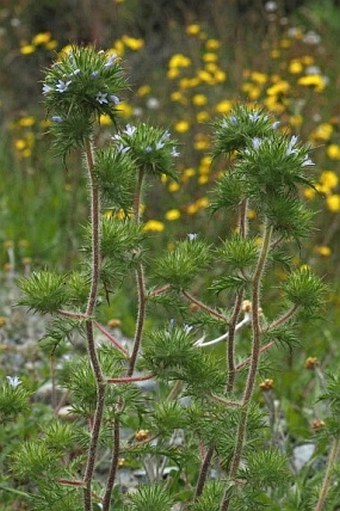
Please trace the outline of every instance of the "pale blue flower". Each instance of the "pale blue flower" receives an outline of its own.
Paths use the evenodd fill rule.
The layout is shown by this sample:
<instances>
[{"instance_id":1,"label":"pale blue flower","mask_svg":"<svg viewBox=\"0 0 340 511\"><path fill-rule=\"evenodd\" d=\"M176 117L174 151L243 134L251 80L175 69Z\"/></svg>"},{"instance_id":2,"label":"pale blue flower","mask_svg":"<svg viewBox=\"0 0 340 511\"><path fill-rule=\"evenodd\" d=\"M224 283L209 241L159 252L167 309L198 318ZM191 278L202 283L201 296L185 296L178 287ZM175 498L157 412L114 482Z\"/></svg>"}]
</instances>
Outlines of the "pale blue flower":
<instances>
[{"instance_id":1,"label":"pale blue flower","mask_svg":"<svg viewBox=\"0 0 340 511\"><path fill-rule=\"evenodd\" d=\"M252 144L254 149L257 150L261 145L263 141L258 137L254 137L252 140Z\"/></svg>"},{"instance_id":2,"label":"pale blue flower","mask_svg":"<svg viewBox=\"0 0 340 511\"><path fill-rule=\"evenodd\" d=\"M273 128L271 129L277 129L281 123L279 122L281 121L277 121L273 123L271 127Z\"/></svg>"},{"instance_id":3,"label":"pale blue flower","mask_svg":"<svg viewBox=\"0 0 340 511\"><path fill-rule=\"evenodd\" d=\"M104 63L104 68L111 68L114 63L117 57L117 55L115 54L110 54L107 58L107 60L105 64Z\"/></svg>"},{"instance_id":4,"label":"pale blue flower","mask_svg":"<svg viewBox=\"0 0 340 511\"><path fill-rule=\"evenodd\" d=\"M193 241L197 239L198 235L197 233L188 233L187 236L189 240L189 241Z\"/></svg>"},{"instance_id":5,"label":"pale blue flower","mask_svg":"<svg viewBox=\"0 0 340 511\"><path fill-rule=\"evenodd\" d=\"M127 124L124 131L123 132L129 136L132 136L135 132L137 128L135 128L137 127L129 124Z\"/></svg>"},{"instance_id":6,"label":"pale blue flower","mask_svg":"<svg viewBox=\"0 0 340 511\"><path fill-rule=\"evenodd\" d=\"M171 156L174 157L179 157L180 155L179 151L178 153L175 147L173 147L171 152Z\"/></svg>"},{"instance_id":7,"label":"pale blue flower","mask_svg":"<svg viewBox=\"0 0 340 511\"><path fill-rule=\"evenodd\" d=\"M157 141L155 145L156 149L157 150L159 150L165 147L163 146L165 145L163 141L161 140L159 141Z\"/></svg>"},{"instance_id":8,"label":"pale blue flower","mask_svg":"<svg viewBox=\"0 0 340 511\"><path fill-rule=\"evenodd\" d=\"M288 147L286 151L286 155L296 154L297 152L297 148L294 147L297 141L298 137L294 135L291 138L290 143L289 141Z\"/></svg>"},{"instance_id":9,"label":"pale blue flower","mask_svg":"<svg viewBox=\"0 0 340 511\"><path fill-rule=\"evenodd\" d=\"M316 164L307 156L309 155L306 155L303 162L301 166L304 167L309 166L313 166Z\"/></svg>"},{"instance_id":10,"label":"pale blue flower","mask_svg":"<svg viewBox=\"0 0 340 511\"><path fill-rule=\"evenodd\" d=\"M120 143L116 148L117 151L122 154L126 154L130 149L130 147L128 146L126 146L122 143Z\"/></svg>"},{"instance_id":11,"label":"pale blue flower","mask_svg":"<svg viewBox=\"0 0 340 511\"><path fill-rule=\"evenodd\" d=\"M98 77L99 76L99 72L98 71L95 71L91 72L91 77L94 78Z\"/></svg>"},{"instance_id":12,"label":"pale blue flower","mask_svg":"<svg viewBox=\"0 0 340 511\"><path fill-rule=\"evenodd\" d=\"M152 147L151 146L147 146L145 149L146 154L147 153L151 153L152 151Z\"/></svg>"},{"instance_id":13,"label":"pale blue flower","mask_svg":"<svg viewBox=\"0 0 340 511\"><path fill-rule=\"evenodd\" d=\"M96 99L101 105L104 104L108 104L108 100L107 98L108 94L106 93L99 92L96 97Z\"/></svg>"},{"instance_id":14,"label":"pale blue flower","mask_svg":"<svg viewBox=\"0 0 340 511\"><path fill-rule=\"evenodd\" d=\"M76 69L71 73L70 72L70 76L75 76L77 75L82 71L78 68Z\"/></svg>"},{"instance_id":15,"label":"pale blue flower","mask_svg":"<svg viewBox=\"0 0 340 511\"><path fill-rule=\"evenodd\" d=\"M116 105L118 105L120 103L120 99L115 95L110 95L109 100L110 98L110 101Z\"/></svg>"},{"instance_id":16,"label":"pale blue flower","mask_svg":"<svg viewBox=\"0 0 340 511\"><path fill-rule=\"evenodd\" d=\"M52 91L53 89L52 87L46 84L43 84L42 91L43 94L46 95Z\"/></svg>"},{"instance_id":17,"label":"pale blue flower","mask_svg":"<svg viewBox=\"0 0 340 511\"><path fill-rule=\"evenodd\" d=\"M55 89L56 91L62 93L68 90L69 87L72 82L72 80L65 82L62 80L58 80L57 85L56 83Z\"/></svg>"},{"instance_id":18,"label":"pale blue flower","mask_svg":"<svg viewBox=\"0 0 340 511\"><path fill-rule=\"evenodd\" d=\"M60 116L52 116L51 120L55 123L59 123L63 122L63 118Z\"/></svg>"},{"instance_id":19,"label":"pale blue flower","mask_svg":"<svg viewBox=\"0 0 340 511\"><path fill-rule=\"evenodd\" d=\"M169 131L167 130L166 130L161 137L162 142L163 141L167 141L169 140L171 136Z\"/></svg>"},{"instance_id":20,"label":"pale blue flower","mask_svg":"<svg viewBox=\"0 0 340 511\"><path fill-rule=\"evenodd\" d=\"M10 386L14 387L12 388L17 388L18 386L22 384L22 383L18 376L13 376L15 377L10 376L6 376L6 378Z\"/></svg>"},{"instance_id":21,"label":"pale blue flower","mask_svg":"<svg viewBox=\"0 0 340 511\"><path fill-rule=\"evenodd\" d=\"M255 123L260 117L260 114L257 112L252 112L254 113L249 113L249 119L253 122Z\"/></svg>"}]
</instances>

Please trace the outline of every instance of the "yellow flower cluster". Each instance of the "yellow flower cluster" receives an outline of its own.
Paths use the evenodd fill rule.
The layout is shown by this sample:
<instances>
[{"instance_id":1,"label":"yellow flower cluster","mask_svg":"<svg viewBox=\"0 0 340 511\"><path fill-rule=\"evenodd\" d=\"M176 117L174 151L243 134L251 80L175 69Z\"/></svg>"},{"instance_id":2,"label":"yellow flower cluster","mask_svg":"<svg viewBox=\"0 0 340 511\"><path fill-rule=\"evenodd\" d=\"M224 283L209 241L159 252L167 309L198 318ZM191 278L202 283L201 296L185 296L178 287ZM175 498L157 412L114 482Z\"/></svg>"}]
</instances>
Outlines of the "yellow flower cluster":
<instances>
[{"instance_id":1,"label":"yellow flower cluster","mask_svg":"<svg viewBox=\"0 0 340 511\"><path fill-rule=\"evenodd\" d=\"M40 48L44 48L47 50L54 50L57 46L57 42L52 36L50 32L42 32L33 36L30 42L22 42L20 49L20 53L23 55L29 55L34 53Z\"/></svg>"}]
</instances>

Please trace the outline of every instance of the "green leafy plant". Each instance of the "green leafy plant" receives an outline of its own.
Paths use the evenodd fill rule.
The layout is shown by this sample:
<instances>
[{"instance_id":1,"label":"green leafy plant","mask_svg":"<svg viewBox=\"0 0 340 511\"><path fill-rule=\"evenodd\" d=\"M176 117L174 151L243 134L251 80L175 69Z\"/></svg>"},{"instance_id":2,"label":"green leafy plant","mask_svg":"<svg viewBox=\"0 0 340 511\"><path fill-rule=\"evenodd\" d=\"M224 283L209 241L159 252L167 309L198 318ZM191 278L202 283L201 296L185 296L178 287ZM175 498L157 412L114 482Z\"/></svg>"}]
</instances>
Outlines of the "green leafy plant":
<instances>
[{"instance_id":1,"label":"green leafy plant","mask_svg":"<svg viewBox=\"0 0 340 511\"><path fill-rule=\"evenodd\" d=\"M147 250L148 240L144 228L142 200L146 186L164 174L176 180L175 163L179 155L169 131L143 123L119 127L117 116L121 94L127 86L120 60L113 55L90 48L73 48L46 72L43 89L57 151L65 159L74 148L81 148L88 185L90 219L85 229L82 267L66 275L43 271L21 280L22 304L36 312L55 316L43 342L51 357L62 343L69 343L74 332L81 336L87 352L73 357L55 374L65 390L71 424L54 419L50 426L12 453L13 467L23 486L29 478L34 487L30 497L33 509L63 509L145 511L172 508L173 504L193 511L289 509L298 485L294 485L284 441L278 442L276 405L270 395L274 383L267 377L261 385L268 411L258 399L257 387L264 368L265 353L269 359L276 345L289 351L296 347L299 322L317 317L325 300L326 286L309 268L296 268L286 253L299 247L310 229L311 215L299 197L299 185L311 186L309 148L279 130L277 124L263 109L241 104L214 123L214 160L220 160L225 167L212 192L211 211L214 216L232 207L237 218L235 229L214 245L205 241L201 233L190 233L159 255ZM135 283L136 295L135 331L130 348L124 345L99 322L101 310L126 278ZM123 495L118 484L118 471L123 459L132 466L143 465L148 481L131 494ZM339 431L328 427L334 442L319 495L307 495L318 511L332 492L332 472L339 449ZM116 130L106 148L96 148L97 121L100 114L110 115ZM333 424L340 413L336 393L339 382L331 379L324 397L330 406ZM146 320L152 309L165 305L172 314L160 325ZM278 307L267 314L267 297L274 294ZM248 208L257 210L257 224L248 225ZM141 388L143 382L157 384L158 391L151 394ZM273 262L281 262L286 272L280 277L274 274ZM12 410L25 408L24 396L17 396ZM5 392L2 400L0 406L10 406ZM296 475L306 494L309 487ZM96 339L97 331L105 338L99 344ZM311 477L318 478L317 471L311 467ZM136 432L132 435L123 434L129 429ZM220 347L225 342L225 354Z\"/></svg>"}]
</instances>

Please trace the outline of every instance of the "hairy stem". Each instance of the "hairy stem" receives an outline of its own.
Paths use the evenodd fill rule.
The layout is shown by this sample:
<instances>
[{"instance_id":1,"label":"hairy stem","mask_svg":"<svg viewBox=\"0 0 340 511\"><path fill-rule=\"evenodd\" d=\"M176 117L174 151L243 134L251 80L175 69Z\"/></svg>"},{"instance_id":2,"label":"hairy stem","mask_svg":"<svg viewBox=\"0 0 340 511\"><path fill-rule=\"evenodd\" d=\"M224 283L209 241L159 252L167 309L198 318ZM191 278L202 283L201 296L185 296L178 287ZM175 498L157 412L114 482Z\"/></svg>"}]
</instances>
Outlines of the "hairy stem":
<instances>
[{"instance_id":1,"label":"hairy stem","mask_svg":"<svg viewBox=\"0 0 340 511\"><path fill-rule=\"evenodd\" d=\"M143 333L147 298L146 294L144 272L143 265L140 263L137 268L136 273L136 279L138 298L138 307L136 325L133 348L126 376L131 377L134 371L139 351ZM137 223L140 223L141 217L140 207L144 175L144 171L143 169L139 171L139 173L136 187L134 203L134 215Z\"/></svg>"},{"instance_id":2,"label":"hairy stem","mask_svg":"<svg viewBox=\"0 0 340 511\"><path fill-rule=\"evenodd\" d=\"M231 480L235 479L240 463L246 436L248 415L249 409L249 404L254 390L260 354L260 338L261 334L259 310L260 304L260 293L262 277L270 247L272 228L266 225L265 227L262 245L258 261L253 278L252 295L252 351L250 365L248 373L247 380L243 395L241 411L236 437L236 442L233 455L230 466L228 475ZM220 511L228 511L231 501L232 496L229 492L227 488L221 502Z\"/></svg>"},{"instance_id":3,"label":"hairy stem","mask_svg":"<svg viewBox=\"0 0 340 511\"><path fill-rule=\"evenodd\" d=\"M198 478L195 491L194 500L195 502L202 493L204 488L205 482L208 474L210 463L212 459L214 452L214 447L210 446L207 450L200 468L200 472Z\"/></svg>"},{"instance_id":4,"label":"hairy stem","mask_svg":"<svg viewBox=\"0 0 340 511\"><path fill-rule=\"evenodd\" d=\"M100 199L99 190L94 175L94 159L92 143L88 140L85 144L85 152L87 165L91 205L91 219L92 249L91 272L91 285L85 314L87 318L86 323L87 350L96 384L96 406L91 429L91 435L84 477L84 511L92 511L92 484L101 426L103 417L106 385L103 381L103 377L99 360L96 349L93 328L94 326L91 317L94 313L98 291L100 271Z\"/></svg>"},{"instance_id":5,"label":"hairy stem","mask_svg":"<svg viewBox=\"0 0 340 511\"><path fill-rule=\"evenodd\" d=\"M236 373L235 360L235 341L236 327L241 309L243 298L243 289L237 293L237 294L232 315L230 319L229 326L229 334L227 344L227 351L226 355L227 361L228 372L226 388L226 392L229 393L233 391L235 380Z\"/></svg>"},{"instance_id":6,"label":"hairy stem","mask_svg":"<svg viewBox=\"0 0 340 511\"><path fill-rule=\"evenodd\" d=\"M222 315L216 311L214 311L200 302L195 303L217 317L224 319L229 324L226 357L227 361L228 373L226 385L226 392L232 392L234 385L236 373L235 362L235 356L234 352L236 327L240 312L243 299L243 291L240 291L237 295L232 315L229 321ZM201 466L195 493L195 500L202 494L208 473L210 463L212 459L214 451L214 447L210 446L206 453ZM247 233L247 216L248 200L244 199L241 204L239 215L239 231L241 237L246 237ZM193 301L193 297L185 295Z\"/></svg>"},{"instance_id":7,"label":"hairy stem","mask_svg":"<svg viewBox=\"0 0 340 511\"><path fill-rule=\"evenodd\" d=\"M315 511L322 511L324 508L324 506L327 496L331 482L331 477L333 468L336 463L340 453L340 437L334 439L329 456L326 470L322 485L320 492L318 501L316 506Z\"/></svg>"},{"instance_id":8,"label":"hairy stem","mask_svg":"<svg viewBox=\"0 0 340 511\"><path fill-rule=\"evenodd\" d=\"M109 511L111 502L112 492L116 476L117 469L119 460L120 448L120 425L119 416L117 416L114 421L113 432L113 453L107 483L104 497L102 503L103 507L103 511Z\"/></svg>"},{"instance_id":9,"label":"hairy stem","mask_svg":"<svg viewBox=\"0 0 340 511\"><path fill-rule=\"evenodd\" d=\"M136 270L136 279L138 298L138 304L136 326L132 353L130 357L126 376L121 378L107 379L107 383L114 383L132 381L139 381L144 378L137 377L137 379L131 378L134 372L142 338L146 308L146 302L147 300L145 286L143 265L139 263ZM103 504L103 511L109 511L112 493L116 477L120 448L120 427L119 418L115 418L113 426L113 437L114 441L112 457L110 465L108 480L107 480ZM144 173L142 168L138 174L133 206L135 219L137 223L141 223L141 201ZM118 410L122 405L122 400L119 399L117 405ZM150 379L149 375L144 379Z\"/></svg>"},{"instance_id":10,"label":"hairy stem","mask_svg":"<svg viewBox=\"0 0 340 511\"><path fill-rule=\"evenodd\" d=\"M183 295L191 302L196 305L203 310L204 310L212 315L225 322L228 323L228 318L214 309L213 309L199 300L194 297L188 292L184 290L182 290Z\"/></svg>"}]
</instances>

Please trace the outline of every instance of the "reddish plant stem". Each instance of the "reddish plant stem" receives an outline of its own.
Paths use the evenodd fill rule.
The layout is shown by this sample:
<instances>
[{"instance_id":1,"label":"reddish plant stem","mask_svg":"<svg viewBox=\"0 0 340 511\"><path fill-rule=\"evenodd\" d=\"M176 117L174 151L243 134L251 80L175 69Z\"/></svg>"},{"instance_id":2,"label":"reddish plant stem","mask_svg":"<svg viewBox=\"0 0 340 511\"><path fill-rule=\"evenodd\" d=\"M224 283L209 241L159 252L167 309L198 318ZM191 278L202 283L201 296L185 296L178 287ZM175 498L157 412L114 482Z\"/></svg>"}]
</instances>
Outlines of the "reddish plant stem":
<instances>
[{"instance_id":1,"label":"reddish plant stem","mask_svg":"<svg viewBox=\"0 0 340 511\"><path fill-rule=\"evenodd\" d=\"M196 305L203 310L204 310L212 315L225 322L226 323L228 323L228 318L214 309L213 309L199 300L194 297L188 292L186 290L182 290L182 294L190 301Z\"/></svg>"},{"instance_id":2,"label":"reddish plant stem","mask_svg":"<svg viewBox=\"0 0 340 511\"><path fill-rule=\"evenodd\" d=\"M172 288L171 284L168 284L164 286L153 290L154 291L149 292L147 297L150 298L161 295L161 294L165 293Z\"/></svg>"},{"instance_id":3,"label":"reddish plant stem","mask_svg":"<svg viewBox=\"0 0 340 511\"><path fill-rule=\"evenodd\" d=\"M195 299L194 303L229 324L227 347L226 356L226 361L228 369L228 373L226 385L226 392L232 392L234 386L236 373L235 364L235 335L236 327L240 312L243 299L243 291L240 291L237 295L232 315L229 320L221 314ZM214 447L210 446L207 451L202 463L199 475L194 498L195 500L202 494L207 476L210 463L212 459L214 451ZM244 238L247 236L247 218L248 200L244 199L240 205L239 218L239 228L240 236ZM186 296L193 301L193 297L187 293Z\"/></svg>"},{"instance_id":4,"label":"reddish plant stem","mask_svg":"<svg viewBox=\"0 0 340 511\"><path fill-rule=\"evenodd\" d=\"M92 236L91 243L92 250L91 271L91 285L85 314L86 318L86 326L87 351L95 379L96 385L96 407L91 428L91 434L87 460L84 475L84 511L92 511L92 484L100 432L104 409L106 385L103 381L103 377L99 360L96 349L94 337L92 316L95 310L100 274L100 198L98 186L95 179L94 172L94 159L92 143L88 140L85 144L85 153L87 165L90 194L91 208L91 232Z\"/></svg>"},{"instance_id":5,"label":"reddish plant stem","mask_svg":"<svg viewBox=\"0 0 340 511\"><path fill-rule=\"evenodd\" d=\"M244 294L242 289L237 294L232 315L230 319L229 328L229 334L227 342L227 347L226 354L228 371L226 388L226 392L230 394L233 390L235 381L236 374L235 359L235 337L236 327L240 313Z\"/></svg>"},{"instance_id":6,"label":"reddish plant stem","mask_svg":"<svg viewBox=\"0 0 340 511\"><path fill-rule=\"evenodd\" d=\"M196 501L201 495L203 491L206 479L208 474L209 468L214 452L214 447L210 446L207 450L204 457L201 467L196 486L194 497L194 501Z\"/></svg>"},{"instance_id":7,"label":"reddish plant stem","mask_svg":"<svg viewBox=\"0 0 340 511\"><path fill-rule=\"evenodd\" d=\"M280 317L272 322L267 328L265 331L268 332L285 323L294 315L295 315L299 308L299 306L295 304L295 305Z\"/></svg>"},{"instance_id":8,"label":"reddish plant stem","mask_svg":"<svg viewBox=\"0 0 340 511\"><path fill-rule=\"evenodd\" d=\"M272 228L266 225L264 231L263 241L258 261L253 278L252 299L252 351L250 365L248 373L247 380L243 395L241 411L236 437L236 442L230 466L228 475L231 480L235 480L240 463L246 436L249 407L249 404L254 390L260 353L260 338L261 334L259 309L260 305L260 293L262 277L270 247ZM231 502L232 496L227 488L222 499L220 507L220 511L228 511Z\"/></svg>"},{"instance_id":9,"label":"reddish plant stem","mask_svg":"<svg viewBox=\"0 0 340 511\"><path fill-rule=\"evenodd\" d=\"M241 403L224 399L219 396L215 395L216 394L211 394L212 399L223 404L227 407L240 407L241 405Z\"/></svg>"},{"instance_id":10,"label":"reddish plant stem","mask_svg":"<svg viewBox=\"0 0 340 511\"><path fill-rule=\"evenodd\" d=\"M112 492L116 476L118 466L120 450L120 425L119 416L117 416L114 421L113 432L113 455L112 459L104 497L102 503L103 507L103 511L109 511L111 502Z\"/></svg>"},{"instance_id":11,"label":"reddish plant stem","mask_svg":"<svg viewBox=\"0 0 340 511\"><path fill-rule=\"evenodd\" d=\"M151 379L154 378L154 375L145 375L147 376L142 376L114 378L109 378L105 380L106 382L110 384L125 383L130 383L142 381L146 381Z\"/></svg>"},{"instance_id":12,"label":"reddish plant stem","mask_svg":"<svg viewBox=\"0 0 340 511\"><path fill-rule=\"evenodd\" d=\"M328 460L325 474L319 496L315 511L323 511L325 503L331 482L332 472L339 456L340 452L340 437L334 439L332 445Z\"/></svg>"},{"instance_id":13,"label":"reddish plant stem","mask_svg":"<svg viewBox=\"0 0 340 511\"><path fill-rule=\"evenodd\" d=\"M56 312L59 314L63 316L67 317L71 319L80 320L87 320L88 318L88 316L84 313L74 312L63 310L64 309L60 309Z\"/></svg>"},{"instance_id":14,"label":"reddish plant stem","mask_svg":"<svg viewBox=\"0 0 340 511\"><path fill-rule=\"evenodd\" d=\"M139 263L136 270L136 279L138 299L138 304L136 324L133 348L129 361L126 377L120 378L108 379L107 383L116 383L137 381L141 381L142 376L137 379L131 378L134 372L142 338L146 308L146 295L143 265ZM103 503L103 511L109 511L112 493L116 476L120 450L120 422L119 416L115 418L113 426L113 433L114 443L108 479L106 485L105 493ZM141 222L141 214L140 210L144 173L144 168L138 174L133 206L135 219L138 224ZM117 408L122 407L122 400L120 399L117 404ZM149 379L149 376L144 378Z\"/></svg>"},{"instance_id":15,"label":"reddish plant stem","mask_svg":"<svg viewBox=\"0 0 340 511\"><path fill-rule=\"evenodd\" d=\"M102 332L113 345L122 353L128 358L129 354L127 350L122 346L121 345L118 340L101 325L95 320L93 322L95 327Z\"/></svg>"}]
</instances>

